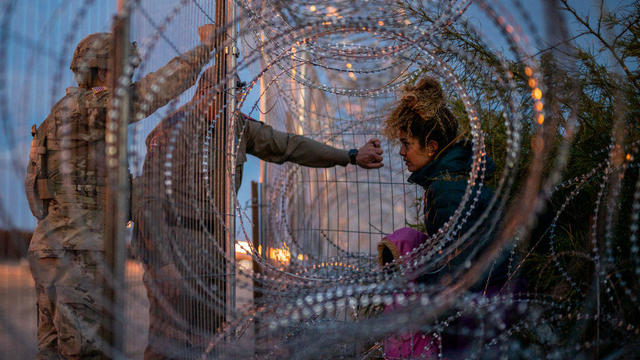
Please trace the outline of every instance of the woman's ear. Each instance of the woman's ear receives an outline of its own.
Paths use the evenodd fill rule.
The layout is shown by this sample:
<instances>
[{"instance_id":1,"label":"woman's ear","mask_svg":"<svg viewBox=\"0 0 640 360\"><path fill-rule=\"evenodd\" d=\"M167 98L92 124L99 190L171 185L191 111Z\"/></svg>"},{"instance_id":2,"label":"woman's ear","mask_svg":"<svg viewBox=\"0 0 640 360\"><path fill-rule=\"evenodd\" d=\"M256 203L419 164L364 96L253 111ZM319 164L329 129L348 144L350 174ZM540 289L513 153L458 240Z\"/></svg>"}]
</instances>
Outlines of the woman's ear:
<instances>
[{"instance_id":1,"label":"woman's ear","mask_svg":"<svg viewBox=\"0 0 640 360\"><path fill-rule=\"evenodd\" d=\"M438 151L439 147L438 143L434 140L428 140L427 145L426 143L429 156L433 156Z\"/></svg>"}]
</instances>

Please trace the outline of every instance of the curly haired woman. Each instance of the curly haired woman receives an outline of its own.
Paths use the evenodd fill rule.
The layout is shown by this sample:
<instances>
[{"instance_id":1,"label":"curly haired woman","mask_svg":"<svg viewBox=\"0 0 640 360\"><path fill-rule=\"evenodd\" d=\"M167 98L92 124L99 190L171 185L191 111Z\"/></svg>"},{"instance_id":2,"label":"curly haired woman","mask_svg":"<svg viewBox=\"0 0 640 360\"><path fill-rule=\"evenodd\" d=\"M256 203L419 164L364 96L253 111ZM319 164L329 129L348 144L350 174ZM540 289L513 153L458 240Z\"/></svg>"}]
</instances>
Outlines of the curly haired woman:
<instances>
[{"instance_id":1,"label":"curly haired woman","mask_svg":"<svg viewBox=\"0 0 640 360\"><path fill-rule=\"evenodd\" d=\"M474 166L472 144L458 135L458 121L446 104L444 93L437 80L425 76L414 85L406 87L399 102L384 122L384 133L388 138L401 142L400 153L411 175L407 181L421 186L424 190L423 202L425 235L419 243L414 240L419 237L415 229L401 229L386 238L378 245L379 261L382 266L411 252L428 238L436 236L458 209L467 190L469 177ZM469 230L479 219L480 215L486 210L493 196L492 190L477 180L471 188L471 195L465 205L458 220L449 225L453 231L449 233L448 239L452 240ZM457 249L451 251L448 257L434 269L422 269L423 275L415 279L417 282L433 284L460 269L477 247L472 238ZM506 273L501 264L495 263L490 275L483 276L470 290L477 293L490 294L497 292L503 286ZM469 344L470 339L457 335L458 330L450 328L453 334L443 336L442 345L446 356L460 355ZM406 344L385 340L385 352L388 359L408 348ZM412 346L414 355L430 359L435 354L427 348ZM492 159L484 157L484 172L487 177L496 170ZM464 318L452 327L475 327ZM418 333L411 336L412 344L419 338L430 338ZM454 352L447 355L447 349ZM479 231L485 230L480 226Z\"/></svg>"},{"instance_id":2,"label":"curly haired woman","mask_svg":"<svg viewBox=\"0 0 640 360\"><path fill-rule=\"evenodd\" d=\"M467 183L473 162L472 157L472 145L470 141L462 140L458 132L458 121L446 105L444 93L439 83L434 78L424 77L414 86L407 86L399 103L393 110L385 122L384 133L390 138L401 142L400 152L411 175L407 181L420 185L425 190L424 199L424 220L427 234L433 236L449 219L458 207L466 191ZM487 206L493 194L490 189L483 187L473 212L466 223L472 224ZM493 173L495 167L492 161L486 157L485 174Z\"/></svg>"}]
</instances>

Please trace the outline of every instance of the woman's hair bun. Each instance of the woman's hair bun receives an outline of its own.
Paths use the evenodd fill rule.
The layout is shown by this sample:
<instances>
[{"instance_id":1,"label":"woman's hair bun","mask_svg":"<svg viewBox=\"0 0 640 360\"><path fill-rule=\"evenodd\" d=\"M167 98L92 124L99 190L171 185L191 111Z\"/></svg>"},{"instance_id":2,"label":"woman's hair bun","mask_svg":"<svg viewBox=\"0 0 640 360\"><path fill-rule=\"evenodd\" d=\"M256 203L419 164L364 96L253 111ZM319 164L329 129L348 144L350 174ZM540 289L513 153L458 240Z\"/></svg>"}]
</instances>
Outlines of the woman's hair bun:
<instances>
[{"instance_id":1,"label":"woman's hair bun","mask_svg":"<svg viewBox=\"0 0 640 360\"><path fill-rule=\"evenodd\" d=\"M439 109L445 104L444 93L438 81L430 77L422 77L416 85L408 85L404 90L401 100L405 105L409 107L417 113L424 119L427 119L435 116Z\"/></svg>"},{"instance_id":2,"label":"woman's hair bun","mask_svg":"<svg viewBox=\"0 0 640 360\"><path fill-rule=\"evenodd\" d=\"M383 133L390 138L398 139L406 135L419 138L422 146L426 146L426 140L435 140L443 149L451 143L456 140L458 124L456 118L446 105L444 92L438 81L430 77L423 77L414 85L407 85L401 95L399 104L394 107L385 121Z\"/></svg>"}]
</instances>

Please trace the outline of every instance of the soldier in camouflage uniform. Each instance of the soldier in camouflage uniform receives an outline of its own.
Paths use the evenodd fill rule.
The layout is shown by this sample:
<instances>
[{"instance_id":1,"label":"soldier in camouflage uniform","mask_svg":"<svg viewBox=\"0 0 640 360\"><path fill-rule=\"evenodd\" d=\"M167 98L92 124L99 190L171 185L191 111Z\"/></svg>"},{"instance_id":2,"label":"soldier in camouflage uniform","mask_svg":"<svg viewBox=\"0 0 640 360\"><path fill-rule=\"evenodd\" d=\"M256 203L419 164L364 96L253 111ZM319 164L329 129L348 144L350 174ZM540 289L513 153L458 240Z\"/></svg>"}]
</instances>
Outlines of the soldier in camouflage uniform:
<instances>
[{"instance_id":1,"label":"soldier in camouflage uniform","mask_svg":"<svg viewBox=\"0 0 640 360\"><path fill-rule=\"evenodd\" d=\"M105 314L103 291L103 260L104 256L103 227L106 170L105 137L107 114L113 92L107 88L111 80L111 58L114 46L112 35L108 33L95 33L84 38L76 48L71 65L74 77L79 86L67 89L66 94L52 109L50 114L38 128L34 129L25 187L31 210L38 220L29 248L29 259L36 286L38 311L38 358L105 358L104 347L101 343L102 321ZM213 24L199 28L202 44L170 61L166 66L131 85L133 111L146 117L193 85L203 65L209 61L213 42ZM156 84L162 84L159 91Z\"/></svg>"},{"instance_id":2,"label":"soldier in camouflage uniform","mask_svg":"<svg viewBox=\"0 0 640 360\"><path fill-rule=\"evenodd\" d=\"M137 247L145 265L145 283L150 303L149 345L145 351L145 359L169 359L200 358L209 339L218 326L222 326L223 314L218 313L224 308L224 245L213 246L213 223L219 221L209 200L215 196L215 189L205 190L207 171L203 164L212 164L213 146L206 136L215 115L211 109L215 109L214 99L215 69L211 68L203 73L192 101L161 121L146 139L147 153L143 168L143 174L135 183L134 193L140 193L140 200L136 202L134 217ZM265 161L276 163L292 162L309 167L330 167L352 163L368 169L382 167L382 150L374 138L358 150L349 151L335 148L302 136L278 131L241 113L235 122L239 145L236 160L235 183L236 193L241 184L243 168L247 152ZM171 158L171 166L167 167L167 160ZM204 151L209 146L208 157Z\"/></svg>"}]
</instances>

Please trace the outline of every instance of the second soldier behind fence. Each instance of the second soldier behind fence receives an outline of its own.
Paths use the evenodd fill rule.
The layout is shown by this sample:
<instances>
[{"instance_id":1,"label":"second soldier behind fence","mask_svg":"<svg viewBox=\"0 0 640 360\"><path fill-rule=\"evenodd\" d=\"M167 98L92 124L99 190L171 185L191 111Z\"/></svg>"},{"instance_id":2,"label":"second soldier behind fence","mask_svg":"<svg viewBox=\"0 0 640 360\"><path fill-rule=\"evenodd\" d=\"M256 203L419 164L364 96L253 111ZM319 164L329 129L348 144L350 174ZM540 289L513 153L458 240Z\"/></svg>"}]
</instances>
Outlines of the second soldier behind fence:
<instances>
[{"instance_id":1,"label":"second soldier behind fence","mask_svg":"<svg viewBox=\"0 0 640 360\"><path fill-rule=\"evenodd\" d=\"M70 66L78 86L67 89L66 94L52 109L50 114L38 128L34 129L25 187L31 210L38 221L29 248L28 255L37 293L38 322L37 326L38 359L81 358L85 359L111 357L102 341L104 316L109 310L101 296L105 277L103 264L104 254L103 229L106 171L105 138L108 111L113 93L111 88L113 70L111 66L114 43L112 33L96 33L85 37L77 46ZM141 120L193 85L203 65L209 61L213 45L214 25L205 25L199 29L202 44L187 52L176 57L161 69L147 75L131 86L133 114L141 114L134 119Z\"/></svg>"},{"instance_id":2,"label":"second soldier behind fence","mask_svg":"<svg viewBox=\"0 0 640 360\"><path fill-rule=\"evenodd\" d=\"M140 196L134 207L134 220L136 227L137 248L145 266L144 278L150 303L149 343L145 353L145 359L183 359L200 358L218 328L224 325L225 293L225 245L216 242L215 223L220 221L221 209L216 209L211 200L217 196L214 184L205 178L214 179L213 157L217 147L209 139L208 133L216 123L216 90L215 68L209 68L201 76L193 99L157 125L146 139L147 151L142 176L135 181L134 192ZM382 167L382 150L377 139L372 139L359 149L345 150L332 147L303 136L278 131L241 113L236 119L237 149L235 164L235 187L236 193L241 184L243 168L247 153L269 162L278 163L291 162L310 167L325 167L356 165L366 169Z\"/></svg>"}]
</instances>

